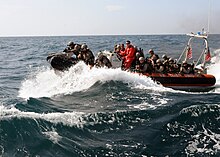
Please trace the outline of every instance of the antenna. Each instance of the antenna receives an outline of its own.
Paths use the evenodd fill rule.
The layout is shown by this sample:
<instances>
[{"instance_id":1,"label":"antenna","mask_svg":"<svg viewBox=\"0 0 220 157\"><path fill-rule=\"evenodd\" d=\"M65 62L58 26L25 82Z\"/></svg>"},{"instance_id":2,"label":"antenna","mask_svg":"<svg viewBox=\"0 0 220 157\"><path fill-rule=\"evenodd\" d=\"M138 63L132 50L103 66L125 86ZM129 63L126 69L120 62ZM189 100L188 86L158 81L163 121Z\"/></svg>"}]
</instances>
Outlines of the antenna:
<instances>
[{"instance_id":1,"label":"antenna","mask_svg":"<svg viewBox=\"0 0 220 157\"><path fill-rule=\"evenodd\" d=\"M208 19L208 24L207 37L210 32L210 23L211 9L211 0L209 0L209 6Z\"/></svg>"}]
</instances>

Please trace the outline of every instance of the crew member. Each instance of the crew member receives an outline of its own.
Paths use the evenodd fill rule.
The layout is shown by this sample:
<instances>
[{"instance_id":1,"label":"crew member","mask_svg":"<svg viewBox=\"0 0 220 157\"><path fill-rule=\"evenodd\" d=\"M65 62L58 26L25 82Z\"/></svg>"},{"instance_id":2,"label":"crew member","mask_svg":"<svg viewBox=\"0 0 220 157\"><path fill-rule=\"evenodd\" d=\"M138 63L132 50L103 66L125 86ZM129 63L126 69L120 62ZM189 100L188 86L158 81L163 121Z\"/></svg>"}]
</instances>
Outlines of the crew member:
<instances>
[{"instance_id":1,"label":"crew member","mask_svg":"<svg viewBox=\"0 0 220 157\"><path fill-rule=\"evenodd\" d=\"M168 56L164 54L163 56L162 54L162 57L163 61L162 61L164 68L164 72L168 72L169 70L169 57L166 57Z\"/></svg>"},{"instance_id":2,"label":"crew member","mask_svg":"<svg viewBox=\"0 0 220 157\"><path fill-rule=\"evenodd\" d=\"M82 60L86 63L84 64L90 65L91 68L94 64L94 58L95 58L91 50L89 49L88 48L86 44L82 44L80 54L79 52L78 59L81 60Z\"/></svg>"},{"instance_id":3,"label":"crew member","mask_svg":"<svg viewBox=\"0 0 220 157\"><path fill-rule=\"evenodd\" d=\"M126 47L124 51L122 49L120 52L121 57L122 55L123 62L122 69L125 70L130 70L132 64L135 59L135 50L133 46L132 44L131 46L131 42L129 40L127 41L126 42Z\"/></svg>"},{"instance_id":4,"label":"crew member","mask_svg":"<svg viewBox=\"0 0 220 157\"><path fill-rule=\"evenodd\" d=\"M169 62L168 71L170 73L178 73L179 71L179 67L175 62L173 58L169 58Z\"/></svg>"},{"instance_id":5,"label":"crew member","mask_svg":"<svg viewBox=\"0 0 220 157\"><path fill-rule=\"evenodd\" d=\"M188 74L192 73L193 70L191 65L186 62L188 61L183 61L182 65L180 69L180 73L184 74Z\"/></svg>"},{"instance_id":6,"label":"crew member","mask_svg":"<svg viewBox=\"0 0 220 157\"><path fill-rule=\"evenodd\" d=\"M156 65L156 62L159 58L160 57L156 54L155 54L153 49L151 49L148 51L150 55L150 59L154 65L155 63Z\"/></svg>"},{"instance_id":7,"label":"crew member","mask_svg":"<svg viewBox=\"0 0 220 157\"><path fill-rule=\"evenodd\" d=\"M63 53L64 51L66 53L66 57L68 58L72 58L73 60L73 57L76 61L77 60L79 59L77 58L79 54L81 46L82 45L77 44L73 44L75 43L71 41L67 44L68 47L64 49Z\"/></svg>"},{"instance_id":8,"label":"crew member","mask_svg":"<svg viewBox=\"0 0 220 157\"><path fill-rule=\"evenodd\" d=\"M136 71L142 73L150 72L149 71L149 66L147 62L146 62L144 57L140 57L139 60L139 64L136 65Z\"/></svg>"},{"instance_id":9,"label":"crew member","mask_svg":"<svg viewBox=\"0 0 220 157\"><path fill-rule=\"evenodd\" d=\"M119 45L121 46L121 51L124 51L125 49L125 48L124 44Z\"/></svg>"},{"instance_id":10,"label":"crew member","mask_svg":"<svg viewBox=\"0 0 220 157\"><path fill-rule=\"evenodd\" d=\"M164 65L163 65L161 60L159 59L157 59L156 64L154 68L155 68L155 72L158 73L163 73L164 71Z\"/></svg>"},{"instance_id":11,"label":"crew member","mask_svg":"<svg viewBox=\"0 0 220 157\"><path fill-rule=\"evenodd\" d=\"M98 56L98 57L95 62L95 66L98 67L106 67L111 68L112 66L111 62L110 61L105 55L101 54L99 55Z\"/></svg>"},{"instance_id":12,"label":"crew member","mask_svg":"<svg viewBox=\"0 0 220 157\"><path fill-rule=\"evenodd\" d=\"M69 43L68 41L67 48L66 48L62 51L67 53L73 49L74 49L75 44L73 43L75 42L70 41Z\"/></svg>"}]
</instances>

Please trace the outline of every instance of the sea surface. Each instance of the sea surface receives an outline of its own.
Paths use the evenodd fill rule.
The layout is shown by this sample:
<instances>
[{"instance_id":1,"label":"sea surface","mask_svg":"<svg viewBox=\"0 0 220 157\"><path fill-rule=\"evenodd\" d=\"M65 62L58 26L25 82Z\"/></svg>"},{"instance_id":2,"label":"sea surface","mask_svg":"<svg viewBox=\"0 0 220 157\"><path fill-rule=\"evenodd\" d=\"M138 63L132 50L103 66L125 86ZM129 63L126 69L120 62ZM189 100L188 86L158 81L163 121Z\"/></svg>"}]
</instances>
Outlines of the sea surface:
<instances>
[{"instance_id":1,"label":"sea surface","mask_svg":"<svg viewBox=\"0 0 220 157\"><path fill-rule=\"evenodd\" d=\"M209 35L209 42L212 58L211 62L208 66L208 73L213 74L217 80L215 89L209 92L202 92L192 93L166 88L154 82L149 78L116 69L94 68L90 70L82 61L65 72L55 73L46 60L48 54L54 52L62 52L68 42L73 41L77 43L86 43L95 55L102 50L112 51L115 44L124 43L127 39L139 47L143 48L146 56L149 49L153 48L159 56L166 54L171 57L178 58L186 45L189 38L184 35L150 35L140 36L85 36L51 37L0 37L0 157L81 157L106 156L123 157L127 156L142 157L199 157L220 156L220 35ZM193 58L199 57L203 42L195 41L193 52Z\"/></svg>"}]
</instances>

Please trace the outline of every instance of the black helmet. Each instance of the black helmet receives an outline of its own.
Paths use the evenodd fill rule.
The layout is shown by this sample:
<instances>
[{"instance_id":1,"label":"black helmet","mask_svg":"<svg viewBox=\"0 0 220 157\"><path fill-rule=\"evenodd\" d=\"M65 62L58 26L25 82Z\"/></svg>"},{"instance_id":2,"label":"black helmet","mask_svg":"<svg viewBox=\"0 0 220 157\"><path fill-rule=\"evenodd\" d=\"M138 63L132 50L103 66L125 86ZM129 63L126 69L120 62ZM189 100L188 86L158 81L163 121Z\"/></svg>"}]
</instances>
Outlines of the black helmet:
<instances>
[{"instance_id":1,"label":"black helmet","mask_svg":"<svg viewBox=\"0 0 220 157\"><path fill-rule=\"evenodd\" d=\"M187 62L185 59L182 63L183 63L184 66L185 64L186 66Z\"/></svg>"},{"instance_id":2,"label":"black helmet","mask_svg":"<svg viewBox=\"0 0 220 157\"><path fill-rule=\"evenodd\" d=\"M76 44L74 47L75 50L79 50L81 48L80 45Z\"/></svg>"},{"instance_id":3,"label":"black helmet","mask_svg":"<svg viewBox=\"0 0 220 157\"><path fill-rule=\"evenodd\" d=\"M74 45L74 42L70 41L71 42L68 42L67 46L71 46Z\"/></svg>"},{"instance_id":4,"label":"black helmet","mask_svg":"<svg viewBox=\"0 0 220 157\"><path fill-rule=\"evenodd\" d=\"M159 58L158 60L157 58L156 63L162 63L162 62Z\"/></svg>"},{"instance_id":5,"label":"black helmet","mask_svg":"<svg viewBox=\"0 0 220 157\"><path fill-rule=\"evenodd\" d=\"M137 59L138 58L142 55L138 52L136 54Z\"/></svg>"},{"instance_id":6,"label":"black helmet","mask_svg":"<svg viewBox=\"0 0 220 157\"><path fill-rule=\"evenodd\" d=\"M119 44L115 47L119 49L120 47L121 49L121 45Z\"/></svg>"},{"instance_id":7,"label":"black helmet","mask_svg":"<svg viewBox=\"0 0 220 157\"><path fill-rule=\"evenodd\" d=\"M144 61L146 59L144 57L140 57L139 60L140 61Z\"/></svg>"},{"instance_id":8,"label":"black helmet","mask_svg":"<svg viewBox=\"0 0 220 157\"><path fill-rule=\"evenodd\" d=\"M167 55L163 54L165 55L162 55L163 60L164 59L167 59Z\"/></svg>"},{"instance_id":9,"label":"black helmet","mask_svg":"<svg viewBox=\"0 0 220 157\"><path fill-rule=\"evenodd\" d=\"M174 63L174 59L173 58L169 58L169 62Z\"/></svg>"},{"instance_id":10,"label":"black helmet","mask_svg":"<svg viewBox=\"0 0 220 157\"><path fill-rule=\"evenodd\" d=\"M154 53L154 51L155 50L151 49L147 52L152 53Z\"/></svg>"},{"instance_id":11,"label":"black helmet","mask_svg":"<svg viewBox=\"0 0 220 157\"><path fill-rule=\"evenodd\" d=\"M85 50L84 49L86 50L88 48L86 44L82 44L81 49Z\"/></svg>"},{"instance_id":12,"label":"black helmet","mask_svg":"<svg viewBox=\"0 0 220 157\"><path fill-rule=\"evenodd\" d=\"M131 43L128 39L126 42L126 44L130 44Z\"/></svg>"}]
</instances>

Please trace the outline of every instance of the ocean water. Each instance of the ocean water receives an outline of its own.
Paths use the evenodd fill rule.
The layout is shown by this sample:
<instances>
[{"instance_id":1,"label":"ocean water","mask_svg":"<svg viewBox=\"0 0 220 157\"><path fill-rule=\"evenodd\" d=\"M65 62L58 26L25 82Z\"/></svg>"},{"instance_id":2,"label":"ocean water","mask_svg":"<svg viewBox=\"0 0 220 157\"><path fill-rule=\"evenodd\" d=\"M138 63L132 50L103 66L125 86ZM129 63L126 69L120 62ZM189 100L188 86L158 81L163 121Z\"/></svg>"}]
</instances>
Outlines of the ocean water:
<instances>
[{"instance_id":1,"label":"ocean water","mask_svg":"<svg viewBox=\"0 0 220 157\"><path fill-rule=\"evenodd\" d=\"M90 69L82 62L62 73L55 73L46 60L47 55L52 52L61 52L69 41L73 41L77 43L86 43L94 53L104 50L112 51L115 44L122 43L129 39L134 44L144 49L146 56L148 49L153 48L159 56L165 54L177 59L189 39L184 35L147 35L145 36L84 36L62 37L0 37L0 44L0 157L24 157L28 156L39 157L48 157L106 156L169 157L177 157L194 156L199 157L220 156L220 54L220 35L209 35L209 41L212 58L211 62L208 66L208 72L216 77L216 88L212 91L204 93L193 93L174 90L158 85L149 78L133 74L117 69ZM203 43L197 41L193 50L193 57L197 57L200 49Z\"/></svg>"}]
</instances>

